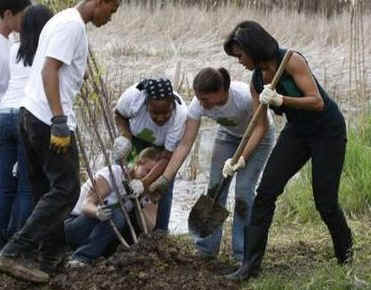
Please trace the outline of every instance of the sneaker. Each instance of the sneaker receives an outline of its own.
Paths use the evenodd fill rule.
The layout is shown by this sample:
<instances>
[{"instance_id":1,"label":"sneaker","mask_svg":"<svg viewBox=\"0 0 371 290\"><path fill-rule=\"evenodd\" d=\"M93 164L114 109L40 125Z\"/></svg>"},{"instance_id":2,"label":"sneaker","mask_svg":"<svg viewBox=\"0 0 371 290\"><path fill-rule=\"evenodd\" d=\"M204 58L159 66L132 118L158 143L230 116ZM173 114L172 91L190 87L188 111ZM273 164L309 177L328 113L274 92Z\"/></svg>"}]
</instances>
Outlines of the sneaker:
<instances>
[{"instance_id":1,"label":"sneaker","mask_svg":"<svg viewBox=\"0 0 371 290\"><path fill-rule=\"evenodd\" d=\"M1 254L0 259L0 271L20 279L37 283L44 283L48 282L49 278L48 274L40 270L30 261L21 256L13 257L7 257Z\"/></svg>"},{"instance_id":2,"label":"sneaker","mask_svg":"<svg viewBox=\"0 0 371 290\"><path fill-rule=\"evenodd\" d=\"M66 263L66 268L72 269L81 268L87 266L88 264L82 261L75 258L71 260Z\"/></svg>"}]
</instances>

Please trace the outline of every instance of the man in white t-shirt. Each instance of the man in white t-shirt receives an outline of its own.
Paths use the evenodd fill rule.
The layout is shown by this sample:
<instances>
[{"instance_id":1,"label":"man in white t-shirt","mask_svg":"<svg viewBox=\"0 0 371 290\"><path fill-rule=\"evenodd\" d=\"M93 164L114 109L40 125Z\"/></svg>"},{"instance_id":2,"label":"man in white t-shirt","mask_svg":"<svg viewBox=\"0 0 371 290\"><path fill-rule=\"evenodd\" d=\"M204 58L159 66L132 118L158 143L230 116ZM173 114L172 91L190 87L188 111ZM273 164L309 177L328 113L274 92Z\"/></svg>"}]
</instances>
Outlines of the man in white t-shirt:
<instances>
[{"instance_id":1,"label":"man in white t-shirt","mask_svg":"<svg viewBox=\"0 0 371 290\"><path fill-rule=\"evenodd\" d=\"M21 279L36 282L48 282L49 274L55 270L61 260L57 258L63 246L63 222L77 201L80 189L78 148L73 132L76 126L75 116L72 108L74 99L81 87L86 67L88 54L88 44L85 24L91 22L98 27L103 25L110 21L111 15L119 8L120 0L83 0L75 7L64 10L54 16L44 27L40 35L38 46L32 67L31 76L25 89L25 97L20 112L20 129L29 165L29 175L35 207L24 227L5 246L0 254L0 270ZM41 262L40 267L33 265L36 259L30 255L41 244Z\"/></svg>"},{"instance_id":2,"label":"man in white t-shirt","mask_svg":"<svg viewBox=\"0 0 371 290\"><path fill-rule=\"evenodd\" d=\"M8 40L10 33L14 31L19 33L25 8L31 4L29 0L1 0L0 3L0 68L0 100L5 93L7 89L10 76L9 67L9 53L10 45Z\"/></svg>"}]
</instances>

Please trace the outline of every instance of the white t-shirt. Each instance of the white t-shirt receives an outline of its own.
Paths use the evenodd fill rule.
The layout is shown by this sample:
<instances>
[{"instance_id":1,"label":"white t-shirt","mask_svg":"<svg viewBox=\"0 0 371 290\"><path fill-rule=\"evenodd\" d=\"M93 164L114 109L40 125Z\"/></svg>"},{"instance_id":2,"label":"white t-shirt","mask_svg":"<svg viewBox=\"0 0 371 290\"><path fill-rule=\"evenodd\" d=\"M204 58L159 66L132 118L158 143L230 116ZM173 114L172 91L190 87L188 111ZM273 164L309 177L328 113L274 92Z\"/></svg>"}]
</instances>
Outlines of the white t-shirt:
<instances>
[{"instance_id":1,"label":"white t-shirt","mask_svg":"<svg viewBox=\"0 0 371 290\"><path fill-rule=\"evenodd\" d=\"M95 178L99 176L104 178L107 182L111 191L108 196L104 200L107 205L111 205L118 202L116 194L114 191L114 187L108 166L103 168L96 173ZM78 200L74 208L71 213L74 215L78 215L82 214L82 208L86 199L88 193L91 188L92 190L92 185L90 179L84 183L81 189L80 195ZM121 196L123 196L127 194L123 185L122 182L124 178L121 167L117 165L112 165L112 170L114 177L115 181ZM132 208L132 204L125 204L127 209ZM130 201L127 202L131 203Z\"/></svg>"},{"instance_id":2,"label":"white t-shirt","mask_svg":"<svg viewBox=\"0 0 371 290\"><path fill-rule=\"evenodd\" d=\"M208 117L216 121L220 125L219 129L237 137L242 137L252 117L252 112L253 108L249 85L242 82L233 81L230 86L228 101L224 106L216 106L211 109L204 109L197 98L195 96L188 108L188 117L195 120L200 120L204 116ZM271 125L273 120L269 115L269 121Z\"/></svg>"},{"instance_id":3,"label":"white t-shirt","mask_svg":"<svg viewBox=\"0 0 371 290\"><path fill-rule=\"evenodd\" d=\"M8 87L9 77L10 79L9 64L9 42L7 38L3 35L0 32L0 102L2 98L2 97L5 93Z\"/></svg>"},{"instance_id":4,"label":"white t-shirt","mask_svg":"<svg viewBox=\"0 0 371 290\"><path fill-rule=\"evenodd\" d=\"M185 123L187 116L187 107L183 100L177 95L181 101L182 105L176 102L176 107L168 121L162 126L158 126L151 118L145 101L146 97L145 92L141 91L136 88L137 84L135 84L127 89L121 96L115 109L119 113L125 118L129 118L129 125L132 135L142 140L158 146L163 146L168 151L173 152L184 133Z\"/></svg>"},{"instance_id":5,"label":"white t-shirt","mask_svg":"<svg viewBox=\"0 0 371 290\"><path fill-rule=\"evenodd\" d=\"M9 82L8 89L0 101L0 108L19 108L23 99L25 95L24 90L26 83L30 75L31 70L31 66L24 66L23 60L17 61L17 54L21 43L16 43L11 46L10 53L10 60L9 64L10 70L10 74L11 76Z\"/></svg>"},{"instance_id":6,"label":"white t-shirt","mask_svg":"<svg viewBox=\"0 0 371 290\"><path fill-rule=\"evenodd\" d=\"M59 80L61 103L64 113L68 118L67 124L72 131L76 126L76 119L73 110L73 105L75 97L79 92L82 85L86 67L88 54L88 42L85 24L80 14L76 8L69 8L57 14L48 21L41 32L38 47L33 64L31 75L25 89L26 96L22 104L29 111L40 120L48 125L51 125L51 119L53 116L46 96L44 90L41 73L46 58L49 57L64 62L59 71Z\"/></svg>"}]
</instances>

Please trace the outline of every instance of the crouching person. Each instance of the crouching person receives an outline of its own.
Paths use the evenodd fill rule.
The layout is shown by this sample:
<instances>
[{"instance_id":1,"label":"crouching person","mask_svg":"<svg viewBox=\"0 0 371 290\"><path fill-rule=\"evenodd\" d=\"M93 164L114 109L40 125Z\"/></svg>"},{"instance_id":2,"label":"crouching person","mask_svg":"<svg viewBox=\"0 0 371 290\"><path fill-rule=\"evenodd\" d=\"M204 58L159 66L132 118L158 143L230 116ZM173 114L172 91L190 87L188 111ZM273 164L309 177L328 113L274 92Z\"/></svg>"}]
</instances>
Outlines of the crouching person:
<instances>
[{"instance_id":1,"label":"crouching person","mask_svg":"<svg viewBox=\"0 0 371 290\"><path fill-rule=\"evenodd\" d=\"M95 184L95 191L90 180L85 183L82 187L79 199L76 205L72 211L70 217L65 220L65 234L67 243L74 249L71 259L67 262L66 266L73 268L80 267L90 263L102 256L107 256L113 245L118 243L117 237L108 220L112 219L120 232L126 231L128 225L120 209L111 176L107 166L97 172L94 178ZM160 150L153 147L148 147L140 153L134 167L129 173L131 178L142 178L149 174L151 170L155 165L158 160ZM134 202L131 201L124 188L123 183L125 178L121 167L117 165L112 165L112 171L121 196L125 201L125 208L133 218ZM142 204L149 200L145 195L142 199ZM100 200L104 200L104 205L100 204ZM98 199L97 193L100 197Z\"/></svg>"}]
</instances>

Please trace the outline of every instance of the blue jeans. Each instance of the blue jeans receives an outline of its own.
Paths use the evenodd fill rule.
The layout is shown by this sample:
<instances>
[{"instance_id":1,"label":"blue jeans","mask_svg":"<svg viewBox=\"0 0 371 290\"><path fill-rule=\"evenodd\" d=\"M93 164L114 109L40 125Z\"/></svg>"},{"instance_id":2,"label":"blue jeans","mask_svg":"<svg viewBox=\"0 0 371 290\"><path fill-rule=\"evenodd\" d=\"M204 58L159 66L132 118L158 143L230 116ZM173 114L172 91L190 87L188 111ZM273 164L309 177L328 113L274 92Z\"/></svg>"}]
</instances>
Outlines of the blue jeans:
<instances>
[{"instance_id":1,"label":"blue jeans","mask_svg":"<svg viewBox=\"0 0 371 290\"><path fill-rule=\"evenodd\" d=\"M233 257L237 260L242 260L244 248L244 227L248 225L255 196L255 192L258 181L274 144L274 128L271 127L255 150L247 160L245 168L241 168L236 174L235 197L235 204L232 229L232 245ZM222 179L222 170L227 159L232 157L242 139L231 135L219 129L214 144L211 165L210 177L208 187L211 188L215 187ZM206 238L195 240L196 246L200 254L206 256L216 256L219 251L222 235L222 228L218 228L213 234ZM229 190L230 184L228 184L220 195L218 201L221 204L225 206Z\"/></svg>"},{"instance_id":2,"label":"blue jeans","mask_svg":"<svg viewBox=\"0 0 371 290\"><path fill-rule=\"evenodd\" d=\"M0 233L3 238L9 237L22 227L32 210L32 195L31 186L28 179L23 141L18 132L19 117L19 110L14 108L4 108L0 110L0 199ZM17 178L12 176L12 168L18 160L18 171Z\"/></svg>"},{"instance_id":3,"label":"blue jeans","mask_svg":"<svg viewBox=\"0 0 371 290\"><path fill-rule=\"evenodd\" d=\"M155 230L163 230L167 232L170 218L171 210L173 195L174 180L173 179L170 183L168 190L164 195L159 202L157 213L157 218L155 228Z\"/></svg>"},{"instance_id":4,"label":"blue jeans","mask_svg":"<svg viewBox=\"0 0 371 290\"><path fill-rule=\"evenodd\" d=\"M75 250L72 256L73 259L77 259L86 263L90 263L99 257L104 256L111 245L117 240L117 236L111 227L109 221L102 222L99 220L82 214L78 216L71 216L65 220L65 234L66 242ZM127 225L127 224L119 208L115 208L113 211L112 219L121 233Z\"/></svg>"}]
</instances>

